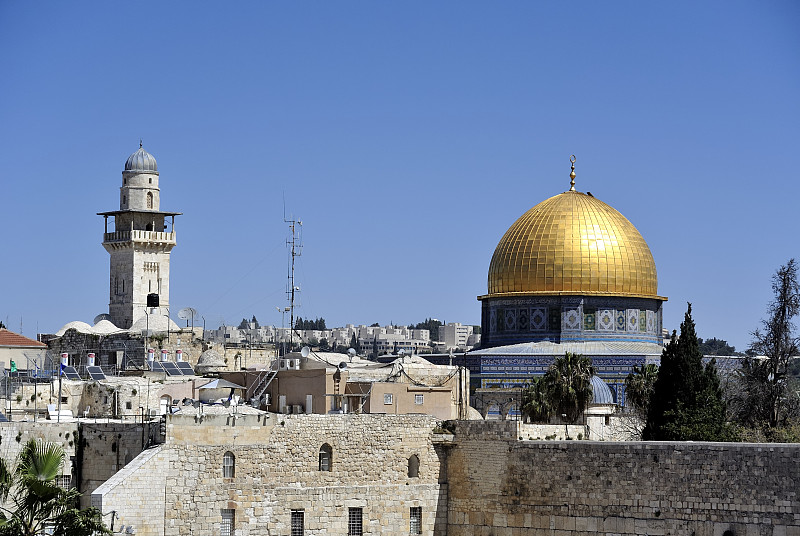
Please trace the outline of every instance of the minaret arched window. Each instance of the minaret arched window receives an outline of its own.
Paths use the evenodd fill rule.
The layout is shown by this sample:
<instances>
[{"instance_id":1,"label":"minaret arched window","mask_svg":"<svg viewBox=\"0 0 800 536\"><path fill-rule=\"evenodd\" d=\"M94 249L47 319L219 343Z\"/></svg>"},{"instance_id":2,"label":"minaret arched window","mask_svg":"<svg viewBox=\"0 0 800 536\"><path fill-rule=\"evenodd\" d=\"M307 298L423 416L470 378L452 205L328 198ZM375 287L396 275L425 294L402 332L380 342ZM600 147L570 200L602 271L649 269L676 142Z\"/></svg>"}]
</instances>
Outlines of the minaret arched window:
<instances>
[{"instance_id":1,"label":"minaret arched window","mask_svg":"<svg viewBox=\"0 0 800 536\"><path fill-rule=\"evenodd\" d=\"M332 463L332 449L330 445L325 442L320 449L319 454L319 471L331 471Z\"/></svg>"},{"instance_id":2,"label":"minaret arched window","mask_svg":"<svg viewBox=\"0 0 800 536\"><path fill-rule=\"evenodd\" d=\"M147 192L146 199L146 205L148 209L152 209L153 207L153 196L152 192Z\"/></svg>"},{"instance_id":3,"label":"minaret arched window","mask_svg":"<svg viewBox=\"0 0 800 536\"><path fill-rule=\"evenodd\" d=\"M418 456L415 454L408 459L408 476L414 478L419 477L419 471L420 461Z\"/></svg>"},{"instance_id":4,"label":"minaret arched window","mask_svg":"<svg viewBox=\"0 0 800 536\"><path fill-rule=\"evenodd\" d=\"M235 474L235 455L229 451L224 454L223 459L223 478L234 478Z\"/></svg>"}]
</instances>

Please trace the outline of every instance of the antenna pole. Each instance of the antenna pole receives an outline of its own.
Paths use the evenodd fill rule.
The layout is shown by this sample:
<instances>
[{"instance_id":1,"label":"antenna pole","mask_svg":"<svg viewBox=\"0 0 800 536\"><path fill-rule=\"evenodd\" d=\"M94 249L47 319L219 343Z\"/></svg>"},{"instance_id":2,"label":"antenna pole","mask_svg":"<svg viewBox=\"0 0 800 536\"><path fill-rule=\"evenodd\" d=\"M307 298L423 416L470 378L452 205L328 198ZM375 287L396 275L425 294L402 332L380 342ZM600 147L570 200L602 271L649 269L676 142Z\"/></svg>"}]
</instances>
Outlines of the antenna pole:
<instances>
[{"instance_id":1,"label":"antenna pole","mask_svg":"<svg viewBox=\"0 0 800 536\"><path fill-rule=\"evenodd\" d=\"M299 288L296 288L294 274L296 257L301 256L302 242L302 237L298 235L298 226L302 229L302 222L294 219L287 219L284 215L284 222L289 223L289 227L291 231L291 239L287 241L287 245L291 245L290 256L290 261L288 277L288 289L287 296L290 302L289 313L290 311L290 352L293 348L294 322L294 312L296 292L299 292Z\"/></svg>"}]
</instances>

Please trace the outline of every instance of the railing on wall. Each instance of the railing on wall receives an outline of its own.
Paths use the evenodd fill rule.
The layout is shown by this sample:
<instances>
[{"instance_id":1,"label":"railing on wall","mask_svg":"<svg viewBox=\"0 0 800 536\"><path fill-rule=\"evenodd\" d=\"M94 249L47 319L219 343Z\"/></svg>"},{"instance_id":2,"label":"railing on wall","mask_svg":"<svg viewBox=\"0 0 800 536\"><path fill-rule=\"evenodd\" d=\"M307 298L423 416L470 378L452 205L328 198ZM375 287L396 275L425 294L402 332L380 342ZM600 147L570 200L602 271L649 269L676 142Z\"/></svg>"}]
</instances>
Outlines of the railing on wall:
<instances>
[{"instance_id":1,"label":"railing on wall","mask_svg":"<svg viewBox=\"0 0 800 536\"><path fill-rule=\"evenodd\" d=\"M141 240L165 242L175 242L175 232L162 232L139 230L128 230L126 231L113 231L115 232L104 233L104 242L113 242L135 240Z\"/></svg>"}]
</instances>

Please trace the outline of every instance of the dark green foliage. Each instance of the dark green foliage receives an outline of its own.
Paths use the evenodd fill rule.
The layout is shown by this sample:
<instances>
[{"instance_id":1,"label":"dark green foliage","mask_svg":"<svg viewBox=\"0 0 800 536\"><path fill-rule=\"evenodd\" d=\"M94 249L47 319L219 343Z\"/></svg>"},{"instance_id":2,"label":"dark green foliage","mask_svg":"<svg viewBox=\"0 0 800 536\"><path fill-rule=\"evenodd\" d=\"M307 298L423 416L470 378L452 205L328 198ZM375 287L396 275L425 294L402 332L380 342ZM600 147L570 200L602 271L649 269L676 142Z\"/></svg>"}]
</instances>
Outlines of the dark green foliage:
<instances>
[{"instance_id":1,"label":"dark green foliage","mask_svg":"<svg viewBox=\"0 0 800 536\"><path fill-rule=\"evenodd\" d=\"M562 357L557 358L543 377L534 381L532 385L523 393L523 411L533 422L546 422L553 415L565 415L568 422L576 422L592 398L591 378L595 374L590 358L568 352Z\"/></svg>"},{"instance_id":2,"label":"dark green foliage","mask_svg":"<svg viewBox=\"0 0 800 536\"><path fill-rule=\"evenodd\" d=\"M576 422L592 398L591 379L595 372L590 358L577 354L567 352L564 357L557 358L544 377L550 397L551 403L556 411L560 415L566 414L567 421L572 423Z\"/></svg>"},{"instance_id":3,"label":"dark green foliage","mask_svg":"<svg viewBox=\"0 0 800 536\"><path fill-rule=\"evenodd\" d=\"M638 366L634 366L632 371L626 378L625 383L626 403L646 415L649 407L655 384L658 374L658 367L653 364Z\"/></svg>"},{"instance_id":4,"label":"dark green foliage","mask_svg":"<svg viewBox=\"0 0 800 536\"><path fill-rule=\"evenodd\" d=\"M360 354L361 350L361 347L357 337L356 336L354 332L351 337L350 346L352 348L356 350L356 352Z\"/></svg>"},{"instance_id":5,"label":"dark green foliage","mask_svg":"<svg viewBox=\"0 0 800 536\"><path fill-rule=\"evenodd\" d=\"M522 405L522 412L533 422L548 422L553 413L553 409L549 397L543 377L536 377L533 381L523 392Z\"/></svg>"},{"instance_id":6,"label":"dark green foliage","mask_svg":"<svg viewBox=\"0 0 800 536\"><path fill-rule=\"evenodd\" d=\"M443 325L443 323L436 319L426 318L424 322L419 323L415 325L409 325L409 329L425 329L429 330L431 340L438 340L439 327Z\"/></svg>"},{"instance_id":7,"label":"dark green foliage","mask_svg":"<svg viewBox=\"0 0 800 536\"><path fill-rule=\"evenodd\" d=\"M294 329L299 330L326 330L326 322L324 318L318 318L314 320L305 320L300 317L298 317L295 322Z\"/></svg>"},{"instance_id":8,"label":"dark green foliage","mask_svg":"<svg viewBox=\"0 0 800 536\"><path fill-rule=\"evenodd\" d=\"M735 356L742 355L742 353L736 351L735 347L728 344L725 340L713 338L704 340L702 338L698 338L701 353L705 356Z\"/></svg>"},{"instance_id":9,"label":"dark green foliage","mask_svg":"<svg viewBox=\"0 0 800 536\"><path fill-rule=\"evenodd\" d=\"M680 328L680 338L673 332L672 338L662 352L661 363L655 383L642 436L646 440L709 441L726 441L734 438L725 418L726 410L714 359L704 368L694 322L691 315L691 303L688 308Z\"/></svg>"}]
</instances>

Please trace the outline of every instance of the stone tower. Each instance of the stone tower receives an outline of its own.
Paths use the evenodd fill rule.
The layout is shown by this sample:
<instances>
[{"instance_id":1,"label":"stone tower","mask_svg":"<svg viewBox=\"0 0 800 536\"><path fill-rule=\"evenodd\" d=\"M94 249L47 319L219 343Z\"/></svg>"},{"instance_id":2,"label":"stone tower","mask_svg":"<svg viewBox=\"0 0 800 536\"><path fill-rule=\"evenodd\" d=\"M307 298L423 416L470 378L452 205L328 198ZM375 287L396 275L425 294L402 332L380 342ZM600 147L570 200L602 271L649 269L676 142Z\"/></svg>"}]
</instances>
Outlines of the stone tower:
<instances>
[{"instance_id":1,"label":"stone tower","mask_svg":"<svg viewBox=\"0 0 800 536\"><path fill-rule=\"evenodd\" d=\"M177 327L169 319L169 287L170 253L176 242L174 224L175 216L181 213L160 211L159 174L155 158L144 150L140 142L140 148L127 159L122 175L123 181L120 190L120 207L118 211L97 213L105 218L104 248L110 253L110 291L109 312L115 325L123 329L159 331ZM109 230L109 216L113 216L113 230Z\"/></svg>"}]
</instances>

